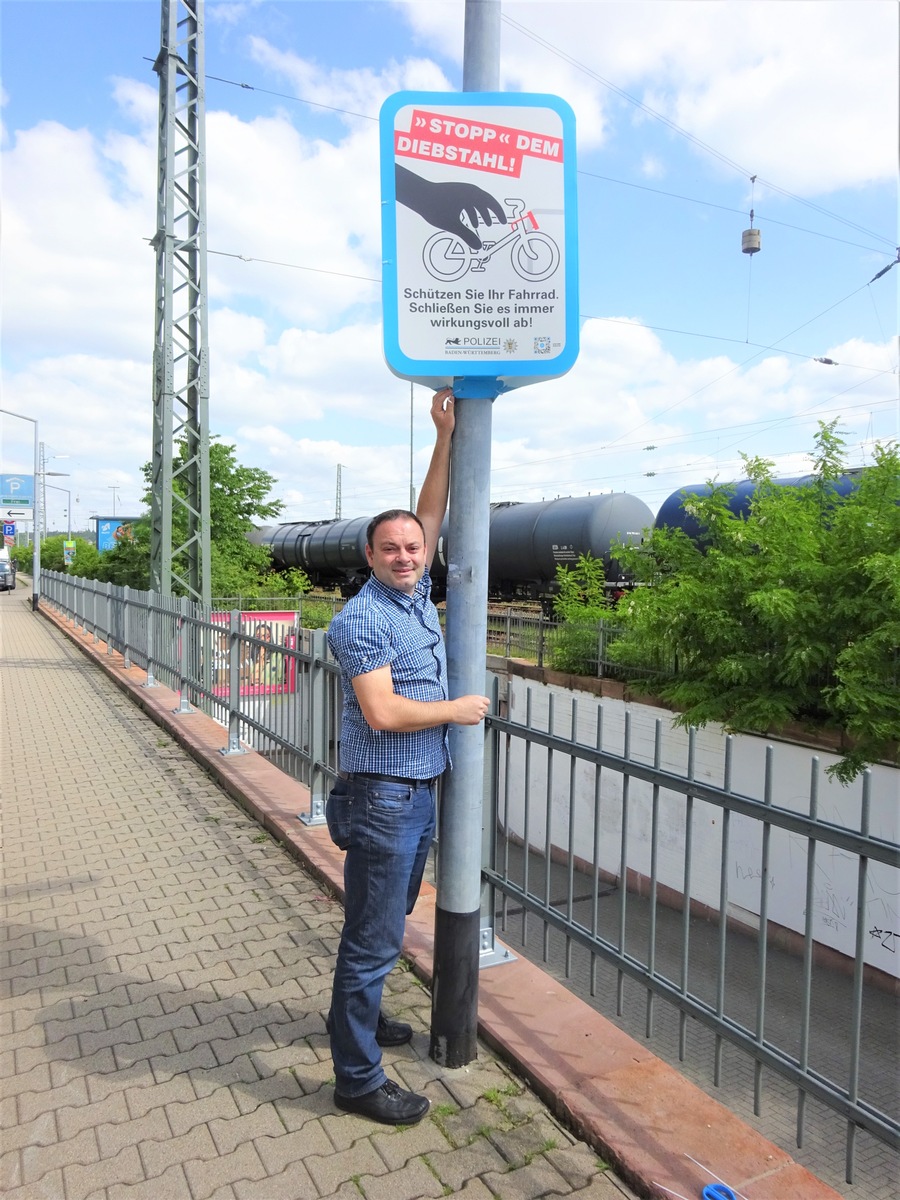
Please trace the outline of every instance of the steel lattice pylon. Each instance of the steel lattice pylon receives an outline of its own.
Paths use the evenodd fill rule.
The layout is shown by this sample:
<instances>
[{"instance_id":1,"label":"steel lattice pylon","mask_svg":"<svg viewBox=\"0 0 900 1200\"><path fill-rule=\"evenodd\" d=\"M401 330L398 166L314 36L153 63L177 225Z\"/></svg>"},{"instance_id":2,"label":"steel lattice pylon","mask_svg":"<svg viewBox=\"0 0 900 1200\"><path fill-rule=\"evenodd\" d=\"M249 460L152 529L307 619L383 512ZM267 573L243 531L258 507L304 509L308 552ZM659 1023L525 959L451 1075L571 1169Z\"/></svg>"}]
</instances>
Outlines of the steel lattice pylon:
<instances>
[{"instance_id":1,"label":"steel lattice pylon","mask_svg":"<svg viewBox=\"0 0 900 1200\"><path fill-rule=\"evenodd\" d=\"M151 494L151 588L169 596L178 590L207 605L211 601L208 402L209 394L206 264L205 124L203 25L203 0L161 0L161 48L154 66L159 78L157 229L152 242L156 253L156 287L153 380L153 440Z\"/></svg>"}]
</instances>

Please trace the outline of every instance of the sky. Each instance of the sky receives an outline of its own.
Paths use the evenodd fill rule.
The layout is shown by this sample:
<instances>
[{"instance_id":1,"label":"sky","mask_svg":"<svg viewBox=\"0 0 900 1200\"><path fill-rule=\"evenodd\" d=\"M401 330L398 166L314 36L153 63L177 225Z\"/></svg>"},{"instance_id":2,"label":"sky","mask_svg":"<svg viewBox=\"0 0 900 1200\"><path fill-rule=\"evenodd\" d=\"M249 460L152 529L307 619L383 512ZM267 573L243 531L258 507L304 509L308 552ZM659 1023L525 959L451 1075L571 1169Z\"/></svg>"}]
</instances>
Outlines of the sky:
<instances>
[{"instance_id":1,"label":"sky","mask_svg":"<svg viewBox=\"0 0 900 1200\"><path fill-rule=\"evenodd\" d=\"M898 5L891 0L502 0L500 90L551 94L568 102L576 118L580 354L565 376L500 395L492 406L491 500L530 501L622 490L642 498L653 513L683 485L744 477L742 455L769 458L780 477L809 471L818 422L838 420L851 465L870 463L874 444L898 437L898 281L897 251ZM285 521L334 518L339 475L342 517L355 517L409 502L411 450L416 487L424 475L431 449L430 391L392 375L382 351L379 109L398 90L459 92L462 86L464 0L205 0L210 433L235 448L239 463L271 472ZM157 148L160 3L142 0L2 0L2 210L2 408L38 420L48 468L48 528L65 528L71 493L73 528L87 528L91 516L142 512L143 465L151 458ZM0 473L32 472L34 426L0 414ZM751 257L740 249L752 208L762 250Z\"/></svg>"}]
</instances>

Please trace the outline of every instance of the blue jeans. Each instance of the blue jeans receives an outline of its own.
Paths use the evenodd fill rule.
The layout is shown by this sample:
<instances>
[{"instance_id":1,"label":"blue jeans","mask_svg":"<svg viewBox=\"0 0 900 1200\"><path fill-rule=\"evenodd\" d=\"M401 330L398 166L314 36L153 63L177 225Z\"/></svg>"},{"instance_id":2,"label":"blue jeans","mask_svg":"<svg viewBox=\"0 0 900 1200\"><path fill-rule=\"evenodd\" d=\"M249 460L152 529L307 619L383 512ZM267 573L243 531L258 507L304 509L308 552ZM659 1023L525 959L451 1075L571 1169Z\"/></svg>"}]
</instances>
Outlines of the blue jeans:
<instances>
[{"instance_id":1,"label":"blue jeans","mask_svg":"<svg viewBox=\"0 0 900 1200\"><path fill-rule=\"evenodd\" d=\"M376 1035L384 981L400 957L407 913L411 912L418 896L435 827L434 785L410 786L357 778L337 781L326 803L326 818L332 842L347 853L344 866L345 918L334 975L331 1012L331 1047L338 1093L353 1098L374 1091L386 1081Z\"/></svg>"}]
</instances>

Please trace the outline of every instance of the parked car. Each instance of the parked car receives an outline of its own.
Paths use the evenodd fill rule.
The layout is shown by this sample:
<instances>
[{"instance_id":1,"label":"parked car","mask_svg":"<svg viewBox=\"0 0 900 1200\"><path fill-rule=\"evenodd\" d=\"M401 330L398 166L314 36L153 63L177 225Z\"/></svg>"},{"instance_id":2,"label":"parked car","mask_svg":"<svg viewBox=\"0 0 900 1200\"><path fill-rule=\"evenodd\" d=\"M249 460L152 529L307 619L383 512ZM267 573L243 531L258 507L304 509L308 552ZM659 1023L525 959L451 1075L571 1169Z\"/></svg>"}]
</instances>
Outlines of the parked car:
<instances>
[{"instance_id":1,"label":"parked car","mask_svg":"<svg viewBox=\"0 0 900 1200\"><path fill-rule=\"evenodd\" d=\"M16 580L17 566L14 560L8 559L0 559L0 590L5 591L11 591L16 589Z\"/></svg>"}]
</instances>

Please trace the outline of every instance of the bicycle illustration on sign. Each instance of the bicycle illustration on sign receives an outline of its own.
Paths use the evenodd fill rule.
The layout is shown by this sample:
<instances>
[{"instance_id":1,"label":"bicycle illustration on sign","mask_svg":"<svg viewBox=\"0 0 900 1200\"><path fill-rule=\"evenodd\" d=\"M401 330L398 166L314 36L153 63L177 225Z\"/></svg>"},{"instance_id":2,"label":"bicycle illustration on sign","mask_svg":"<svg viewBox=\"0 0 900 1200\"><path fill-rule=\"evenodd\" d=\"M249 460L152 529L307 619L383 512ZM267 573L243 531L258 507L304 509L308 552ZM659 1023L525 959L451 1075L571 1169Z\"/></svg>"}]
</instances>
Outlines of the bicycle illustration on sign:
<instances>
[{"instance_id":1,"label":"bicycle illustration on sign","mask_svg":"<svg viewBox=\"0 0 900 1200\"><path fill-rule=\"evenodd\" d=\"M486 264L500 252L508 249L514 270L523 280L537 282L545 280L555 273L560 263L560 250L553 238L540 230L533 211L525 209L525 203L522 199L508 198L504 201L511 214L508 220L509 232L497 241L481 240L480 249L471 249L457 233L441 230L429 237L423 248L423 261L426 269L435 279L447 282L459 280L468 272L477 273L484 272Z\"/></svg>"}]
</instances>

